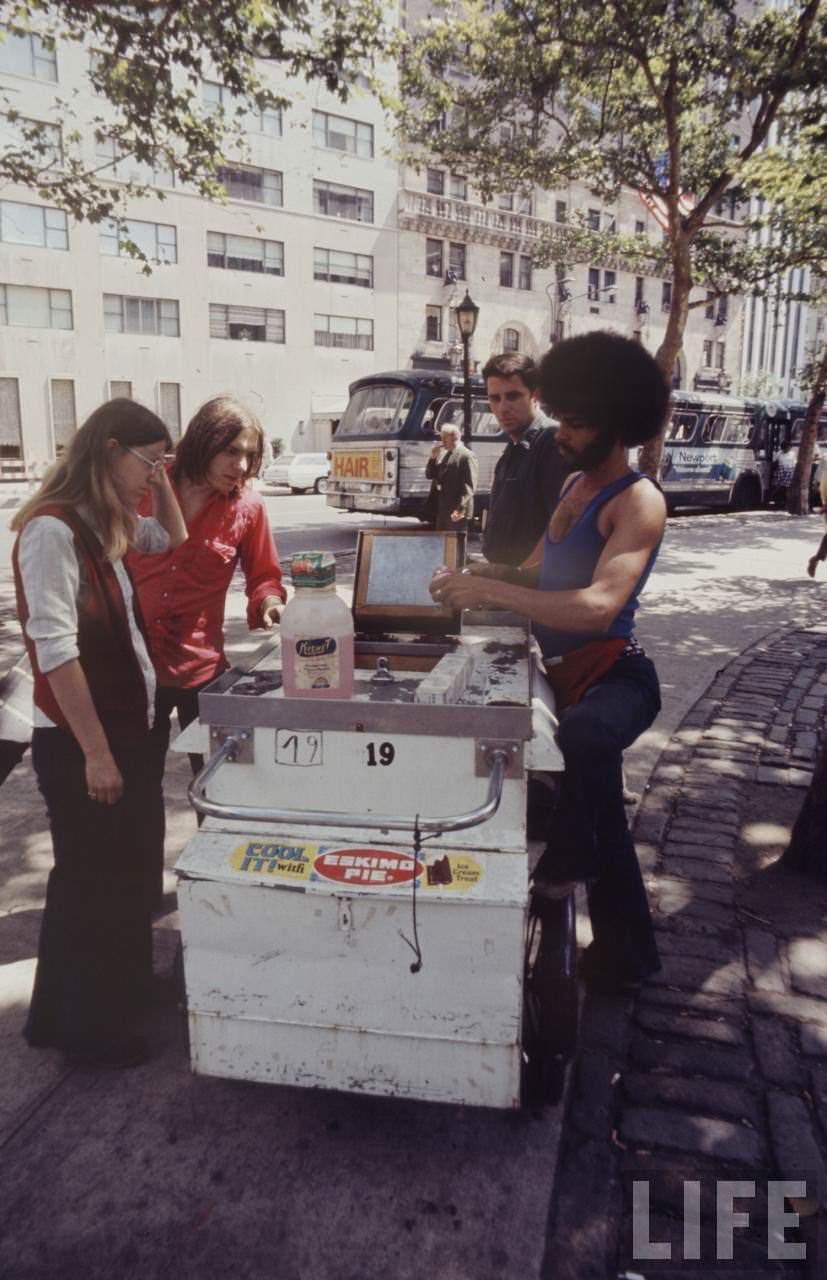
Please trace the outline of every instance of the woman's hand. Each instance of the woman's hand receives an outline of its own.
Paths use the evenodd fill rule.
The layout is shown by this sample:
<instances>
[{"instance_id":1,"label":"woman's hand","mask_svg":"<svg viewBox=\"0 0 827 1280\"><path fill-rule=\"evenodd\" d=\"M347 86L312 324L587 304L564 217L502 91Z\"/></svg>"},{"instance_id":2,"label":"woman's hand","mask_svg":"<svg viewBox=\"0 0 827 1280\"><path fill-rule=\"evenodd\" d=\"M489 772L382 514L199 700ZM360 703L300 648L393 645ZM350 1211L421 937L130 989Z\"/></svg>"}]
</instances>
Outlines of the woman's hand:
<instances>
[{"instance_id":1,"label":"woman's hand","mask_svg":"<svg viewBox=\"0 0 827 1280\"><path fill-rule=\"evenodd\" d=\"M262 626L267 629L271 629L280 622L280 618L283 605L282 601L276 596L266 596L262 602L261 608Z\"/></svg>"},{"instance_id":2,"label":"woman's hand","mask_svg":"<svg viewBox=\"0 0 827 1280\"><path fill-rule=\"evenodd\" d=\"M86 756L85 767L87 790L90 799L102 804L113 805L122 798L124 786L122 777L113 757L109 751L104 751L98 754L90 754Z\"/></svg>"}]
</instances>

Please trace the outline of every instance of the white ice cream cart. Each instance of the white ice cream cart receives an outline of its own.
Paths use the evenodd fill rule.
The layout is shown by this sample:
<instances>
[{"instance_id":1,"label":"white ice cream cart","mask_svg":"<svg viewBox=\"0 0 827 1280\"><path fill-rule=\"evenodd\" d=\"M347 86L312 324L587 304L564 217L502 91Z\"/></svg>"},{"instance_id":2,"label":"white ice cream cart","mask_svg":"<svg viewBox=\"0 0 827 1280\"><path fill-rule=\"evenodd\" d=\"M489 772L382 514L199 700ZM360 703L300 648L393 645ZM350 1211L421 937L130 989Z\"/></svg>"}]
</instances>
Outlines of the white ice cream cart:
<instances>
[{"instance_id":1,"label":"white ice cream cart","mask_svg":"<svg viewBox=\"0 0 827 1280\"><path fill-rule=\"evenodd\" d=\"M543 785L562 769L551 697L525 626L516 616L466 614L463 620L431 602L426 587L434 568L457 557L455 535L385 530L361 535L354 597L357 667L352 700L285 698L275 648L243 672L229 670L200 695L200 732L212 755L189 793L204 821L176 864L192 1066L197 1074L502 1108L558 1099L576 1024L573 899L569 893L538 911L530 902L529 868L542 847L528 841L526 815L529 777Z\"/></svg>"}]
</instances>

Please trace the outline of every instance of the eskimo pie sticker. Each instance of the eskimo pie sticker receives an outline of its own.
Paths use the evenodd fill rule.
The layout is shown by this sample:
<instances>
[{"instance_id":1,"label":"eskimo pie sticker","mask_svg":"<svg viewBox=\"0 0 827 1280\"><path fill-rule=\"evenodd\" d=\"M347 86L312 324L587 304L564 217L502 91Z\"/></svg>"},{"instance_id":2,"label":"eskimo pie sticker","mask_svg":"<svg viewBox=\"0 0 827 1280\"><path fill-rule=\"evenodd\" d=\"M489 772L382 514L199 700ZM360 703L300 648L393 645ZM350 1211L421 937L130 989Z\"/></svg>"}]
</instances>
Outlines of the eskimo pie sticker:
<instances>
[{"instance_id":1,"label":"eskimo pie sticker","mask_svg":"<svg viewBox=\"0 0 827 1280\"><path fill-rule=\"evenodd\" d=\"M378 888L408 883L423 874L424 864L407 853L377 849L352 848L326 849L315 857L313 866L317 875L327 880L356 887Z\"/></svg>"}]
</instances>

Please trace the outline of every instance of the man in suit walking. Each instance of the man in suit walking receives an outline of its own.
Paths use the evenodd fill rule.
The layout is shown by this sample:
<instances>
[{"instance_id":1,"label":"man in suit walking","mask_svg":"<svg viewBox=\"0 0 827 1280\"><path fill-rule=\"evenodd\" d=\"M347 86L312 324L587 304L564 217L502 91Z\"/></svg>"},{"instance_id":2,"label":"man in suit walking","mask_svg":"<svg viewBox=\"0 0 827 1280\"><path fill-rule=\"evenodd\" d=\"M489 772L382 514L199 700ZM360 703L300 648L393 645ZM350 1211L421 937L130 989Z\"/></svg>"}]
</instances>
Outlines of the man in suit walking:
<instances>
[{"instance_id":1,"label":"man in suit walking","mask_svg":"<svg viewBox=\"0 0 827 1280\"><path fill-rule=\"evenodd\" d=\"M432 482L428 502L429 517L436 530L466 530L474 512L474 493L477 469L475 457L460 441L460 430L456 425L447 424L441 427L441 444L435 445L426 467L426 477Z\"/></svg>"}]
</instances>

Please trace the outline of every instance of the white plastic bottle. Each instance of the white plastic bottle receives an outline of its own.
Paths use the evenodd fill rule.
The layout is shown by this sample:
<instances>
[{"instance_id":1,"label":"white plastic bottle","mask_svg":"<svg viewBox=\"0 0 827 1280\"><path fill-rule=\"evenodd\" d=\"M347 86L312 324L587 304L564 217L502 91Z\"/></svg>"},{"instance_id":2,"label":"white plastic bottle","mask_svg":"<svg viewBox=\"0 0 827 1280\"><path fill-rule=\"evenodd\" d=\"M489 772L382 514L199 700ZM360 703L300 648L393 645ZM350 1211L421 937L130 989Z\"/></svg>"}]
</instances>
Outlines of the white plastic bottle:
<instances>
[{"instance_id":1,"label":"white plastic bottle","mask_svg":"<svg viewBox=\"0 0 827 1280\"><path fill-rule=\"evenodd\" d=\"M280 628L281 635L283 687L286 696L348 699L353 695L354 629L350 609L335 591L335 557L330 553L313 551L298 553L291 558L291 572L295 593L282 613Z\"/></svg>"}]
</instances>

